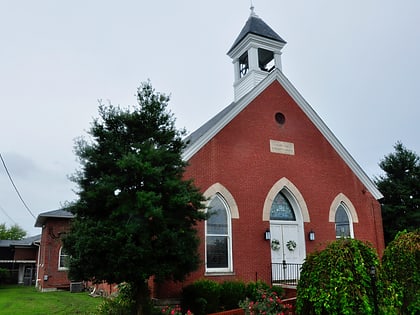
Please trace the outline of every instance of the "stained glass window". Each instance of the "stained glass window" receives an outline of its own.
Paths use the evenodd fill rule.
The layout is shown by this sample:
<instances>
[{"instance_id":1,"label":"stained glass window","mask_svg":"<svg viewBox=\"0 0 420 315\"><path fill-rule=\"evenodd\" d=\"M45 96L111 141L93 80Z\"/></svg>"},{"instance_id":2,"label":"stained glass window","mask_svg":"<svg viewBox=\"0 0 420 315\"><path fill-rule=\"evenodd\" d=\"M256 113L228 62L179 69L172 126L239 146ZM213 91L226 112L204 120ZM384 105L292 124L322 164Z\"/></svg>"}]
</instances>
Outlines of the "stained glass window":
<instances>
[{"instance_id":1,"label":"stained glass window","mask_svg":"<svg viewBox=\"0 0 420 315\"><path fill-rule=\"evenodd\" d=\"M279 192L274 199L271 207L270 216L270 220L276 220L295 221L296 219L295 214L292 207L290 203L284 195L280 192Z\"/></svg>"}]
</instances>

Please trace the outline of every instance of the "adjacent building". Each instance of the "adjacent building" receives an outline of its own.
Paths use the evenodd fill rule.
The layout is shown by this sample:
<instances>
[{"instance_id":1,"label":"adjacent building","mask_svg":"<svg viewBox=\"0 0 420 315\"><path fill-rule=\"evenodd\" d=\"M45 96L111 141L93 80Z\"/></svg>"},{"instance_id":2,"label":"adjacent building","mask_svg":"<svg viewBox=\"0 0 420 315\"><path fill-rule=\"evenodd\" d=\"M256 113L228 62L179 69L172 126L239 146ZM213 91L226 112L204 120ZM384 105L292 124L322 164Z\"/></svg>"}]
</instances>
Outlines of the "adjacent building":
<instances>
[{"instance_id":1,"label":"adjacent building","mask_svg":"<svg viewBox=\"0 0 420 315\"><path fill-rule=\"evenodd\" d=\"M40 235L26 238L20 240L0 240L0 268L5 269L9 271L9 278L3 280L7 283L12 284L31 285L35 284L36 278L36 265L38 249L40 242Z\"/></svg>"},{"instance_id":2,"label":"adjacent building","mask_svg":"<svg viewBox=\"0 0 420 315\"><path fill-rule=\"evenodd\" d=\"M70 279L68 279L68 263L67 265L68 256L63 249L62 244L61 237L69 231L71 219L75 216L72 213L65 210L55 210L39 214L34 227L42 228L36 271L37 277L36 286L42 291L48 291L60 289L70 289Z\"/></svg>"}]
</instances>

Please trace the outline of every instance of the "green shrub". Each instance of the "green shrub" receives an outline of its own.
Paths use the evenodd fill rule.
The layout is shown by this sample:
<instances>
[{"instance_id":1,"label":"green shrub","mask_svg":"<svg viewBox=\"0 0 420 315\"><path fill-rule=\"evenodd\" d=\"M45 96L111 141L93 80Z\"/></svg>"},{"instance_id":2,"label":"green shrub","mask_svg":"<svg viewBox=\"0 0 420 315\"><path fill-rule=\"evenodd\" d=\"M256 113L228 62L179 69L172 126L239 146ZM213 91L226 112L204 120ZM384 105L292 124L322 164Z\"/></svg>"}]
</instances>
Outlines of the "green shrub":
<instances>
[{"instance_id":1,"label":"green shrub","mask_svg":"<svg viewBox=\"0 0 420 315\"><path fill-rule=\"evenodd\" d=\"M266 283L262 281L259 280L255 282L251 282L247 283L246 290L246 297L247 297L252 301L256 301L260 296L260 291L263 290L265 291L270 290L270 286Z\"/></svg>"},{"instance_id":2,"label":"green shrub","mask_svg":"<svg viewBox=\"0 0 420 315\"><path fill-rule=\"evenodd\" d=\"M0 284L9 284L11 279L10 272L9 270L4 268L0 268Z\"/></svg>"},{"instance_id":3,"label":"green shrub","mask_svg":"<svg viewBox=\"0 0 420 315\"><path fill-rule=\"evenodd\" d=\"M366 315L373 314L377 311L382 315L387 305L385 286L382 277L378 257L371 245L355 239L341 239L331 243L323 250L308 255L302 267L300 278L297 289L296 313L308 315L315 314L362 314ZM387 309L387 314L392 314L392 309ZM371 274L373 266L376 274Z\"/></svg>"},{"instance_id":4,"label":"green shrub","mask_svg":"<svg viewBox=\"0 0 420 315\"><path fill-rule=\"evenodd\" d=\"M251 301L256 301L261 298L262 290L268 294L273 294L280 297L283 293L283 289L280 287L271 287L264 282L260 281L245 283L239 280L225 281L220 284L211 280L204 279L202 280L198 280L191 284L183 288L181 302L182 311L185 313L189 310L195 315L203 315L220 311L234 309L240 307L239 303L247 298Z\"/></svg>"},{"instance_id":5,"label":"green shrub","mask_svg":"<svg viewBox=\"0 0 420 315\"><path fill-rule=\"evenodd\" d=\"M236 280L238 281L224 281L221 285L220 300L220 304L222 309L227 310L234 309L239 307L239 301L244 300L246 296L246 285L244 282Z\"/></svg>"},{"instance_id":6,"label":"green shrub","mask_svg":"<svg viewBox=\"0 0 420 315\"><path fill-rule=\"evenodd\" d=\"M384 252L382 260L383 269L387 278L397 293L397 299L396 303L402 314L420 314L420 229L413 232L407 233L406 231L400 232L392 242L390 242Z\"/></svg>"},{"instance_id":7,"label":"green shrub","mask_svg":"<svg viewBox=\"0 0 420 315\"><path fill-rule=\"evenodd\" d=\"M247 298L239 303L240 307L244 309L246 315L275 315L282 314L286 315L293 314L292 306L288 304L283 303L280 297L276 292L276 290L272 290L272 288L265 289L261 288L257 288L253 293L255 295L253 299Z\"/></svg>"},{"instance_id":8,"label":"green shrub","mask_svg":"<svg viewBox=\"0 0 420 315\"><path fill-rule=\"evenodd\" d=\"M272 286L270 289L270 291L276 293L277 296L282 297L283 297L284 293L284 289L280 286Z\"/></svg>"},{"instance_id":9,"label":"green shrub","mask_svg":"<svg viewBox=\"0 0 420 315\"><path fill-rule=\"evenodd\" d=\"M194 283L183 288L181 301L181 305L183 312L187 312L189 310L195 315L203 315L219 311L220 307L220 296L221 286L217 282L210 280L204 279L195 281Z\"/></svg>"},{"instance_id":10,"label":"green shrub","mask_svg":"<svg viewBox=\"0 0 420 315\"><path fill-rule=\"evenodd\" d=\"M130 285L126 283L118 285L118 294L105 300L99 305L97 313L99 315L121 315L136 314L136 307L135 302L132 297L133 294Z\"/></svg>"}]
</instances>

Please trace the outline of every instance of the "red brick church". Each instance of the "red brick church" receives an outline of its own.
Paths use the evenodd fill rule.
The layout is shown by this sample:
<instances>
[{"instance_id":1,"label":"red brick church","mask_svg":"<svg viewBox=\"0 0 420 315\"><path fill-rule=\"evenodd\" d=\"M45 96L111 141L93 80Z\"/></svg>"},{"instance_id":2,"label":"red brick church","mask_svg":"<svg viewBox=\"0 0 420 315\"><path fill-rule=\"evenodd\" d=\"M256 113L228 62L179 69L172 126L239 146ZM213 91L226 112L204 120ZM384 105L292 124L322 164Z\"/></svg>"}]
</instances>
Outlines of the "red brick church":
<instances>
[{"instance_id":1,"label":"red brick church","mask_svg":"<svg viewBox=\"0 0 420 315\"><path fill-rule=\"evenodd\" d=\"M199 234L202 238L200 252L203 262L199 269L191 275L186 283L203 278L219 281L238 279L245 281L263 280L268 283L287 283L295 281L299 276L299 268L307 254L326 243L340 237L350 237L371 242L381 254L384 248L381 209L378 200L383 197L370 179L303 97L284 75L281 69L281 54L286 42L251 10L249 18L227 54L234 62L234 101L188 137L189 144L182 157L189 163L185 176L191 178L209 200L208 205L213 214L209 219L198 226ZM44 226L41 247L54 244L58 248L47 252L62 255L59 242L51 238L58 235L58 230L43 221L36 226ZM155 294L160 297L170 297L179 294L180 285L166 285L155 288ZM51 283L55 276L50 272L41 274L40 283ZM50 256L42 254L43 260ZM55 261L54 266L59 267L59 263ZM46 260L42 262L45 270Z\"/></svg>"},{"instance_id":2,"label":"red brick church","mask_svg":"<svg viewBox=\"0 0 420 315\"><path fill-rule=\"evenodd\" d=\"M209 199L208 206L214 214L199 226L199 234L203 237L200 252L203 262L199 270L190 276L189 281L201 278L216 280L237 279L252 281L259 279L269 283L294 281L299 275L299 268L307 254L329 241L342 237L351 237L371 242L380 253L384 248L381 209L378 200L383 197L374 184L303 97L281 71L281 54L286 42L251 10L251 15L227 54L234 62L234 101L188 137L190 143L183 156L189 164L185 177L194 179L195 183ZM166 284L159 295L172 295Z\"/></svg>"}]
</instances>

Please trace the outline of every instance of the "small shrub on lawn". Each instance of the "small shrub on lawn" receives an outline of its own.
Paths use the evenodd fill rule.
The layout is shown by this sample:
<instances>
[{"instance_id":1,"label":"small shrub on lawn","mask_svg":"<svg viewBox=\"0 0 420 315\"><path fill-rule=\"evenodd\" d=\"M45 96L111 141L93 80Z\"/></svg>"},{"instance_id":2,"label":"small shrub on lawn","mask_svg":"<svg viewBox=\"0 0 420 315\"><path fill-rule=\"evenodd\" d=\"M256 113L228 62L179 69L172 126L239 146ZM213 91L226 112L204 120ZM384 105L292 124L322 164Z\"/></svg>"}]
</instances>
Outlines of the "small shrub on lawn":
<instances>
[{"instance_id":1,"label":"small shrub on lawn","mask_svg":"<svg viewBox=\"0 0 420 315\"><path fill-rule=\"evenodd\" d=\"M222 310L229 310L234 309L239 307L239 301L246 299L246 284L241 281L225 281L221 284L220 303Z\"/></svg>"},{"instance_id":2,"label":"small shrub on lawn","mask_svg":"<svg viewBox=\"0 0 420 315\"><path fill-rule=\"evenodd\" d=\"M192 284L185 287L182 292L181 305L183 312L187 312L189 310L196 315L203 315L216 312L219 310L220 300L220 295L221 287L217 282L205 279L201 280L197 280Z\"/></svg>"}]
</instances>

